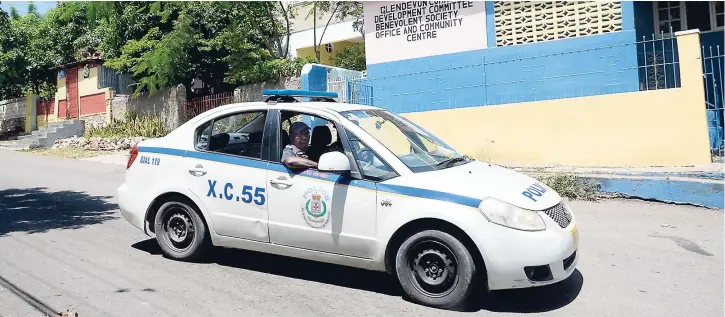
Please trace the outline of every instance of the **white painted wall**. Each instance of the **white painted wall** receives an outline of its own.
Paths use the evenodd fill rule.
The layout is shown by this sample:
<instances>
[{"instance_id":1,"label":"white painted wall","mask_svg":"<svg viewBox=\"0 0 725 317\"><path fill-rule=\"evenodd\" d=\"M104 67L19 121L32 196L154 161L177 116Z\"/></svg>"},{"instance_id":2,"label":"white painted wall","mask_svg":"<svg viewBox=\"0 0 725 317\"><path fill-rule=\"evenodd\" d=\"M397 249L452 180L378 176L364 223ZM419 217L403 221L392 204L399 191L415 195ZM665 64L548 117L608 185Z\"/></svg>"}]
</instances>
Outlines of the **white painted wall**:
<instances>
[{"instance_id":1,"label":"white painted wall","mask_svg":"<svg viewBox=\"0 0 725 317\"><path fill-rule=\"evenodd\" d=\"M328 25L323 38L322 33L324 29L324 23L320 26L317 27L317 33L316 35L318 43L322 38L322 45L339 41L348 40L357 40L362 41L362 34L359 32L353 29L353 21L351 21ZM306 30L297 32L290 34L290 39L289 52L290 58L295 58L297 49L314 46L314 29L308 29Z\"/></svg>"}]
</instances>

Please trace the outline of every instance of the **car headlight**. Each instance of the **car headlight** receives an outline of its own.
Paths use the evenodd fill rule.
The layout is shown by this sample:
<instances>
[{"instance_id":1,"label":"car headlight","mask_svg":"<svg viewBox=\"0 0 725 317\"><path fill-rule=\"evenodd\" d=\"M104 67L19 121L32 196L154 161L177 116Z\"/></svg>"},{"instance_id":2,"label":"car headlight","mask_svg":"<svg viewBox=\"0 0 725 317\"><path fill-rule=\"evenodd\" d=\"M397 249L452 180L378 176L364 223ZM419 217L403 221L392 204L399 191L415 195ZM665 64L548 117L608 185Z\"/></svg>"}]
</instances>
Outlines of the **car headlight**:
<instances>
[{"instance_id":1,"label":"car headlight","mask_svg":"<svg viewBox=\"0 0 725 317\"><path fill-rule=\"evenodd\" d=\"M529 231L540 231L546 229L546 225L538 212L520 208L510 204L494 198L487 198L482 201L479 207L484 216L490 221L497 224L514 229Z\"/></svg>"}]
</instances>

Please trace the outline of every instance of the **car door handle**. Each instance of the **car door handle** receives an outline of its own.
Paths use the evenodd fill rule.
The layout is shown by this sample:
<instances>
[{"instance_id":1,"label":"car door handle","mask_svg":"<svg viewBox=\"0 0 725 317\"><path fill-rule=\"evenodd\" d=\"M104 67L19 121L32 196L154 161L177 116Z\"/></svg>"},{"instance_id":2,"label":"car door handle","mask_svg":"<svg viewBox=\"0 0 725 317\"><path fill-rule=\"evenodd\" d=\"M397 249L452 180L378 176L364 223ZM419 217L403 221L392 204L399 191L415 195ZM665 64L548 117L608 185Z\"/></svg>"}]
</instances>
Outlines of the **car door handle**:
<instances>
[{"instance_id":1,"label":"car door handle","mask_svg":"<svg viewBox=\"0 0 725 317\"><path fill-rule=\"evenodd\" d=\"M274 187L280 189L286 189L292 186L292 182L291 180L281 179L272 179L271 181L270 179L270 184Z\"/></svg>"},{"instance_id":2,"label":"car door handle","mask_svg":"<svg viewBox=\"0 0 725 317\"><path fill-rule=\"evenodd\" d=\"M199 177L204 176L207 172L203 167L201 164L197 164L195 168L189 170L189 173L194 176Z\"/></svg>"},{"instance_id":3,"label":"car door handle","mask_svg":"<svg viewBox=\"0 0 725 317\"><path fill-rule=\"evenodd\" d=\"M192 175L198 177L204 176L207 172L207 171L200 169L190 169L189 172Z\"/></svg>"}]
</instances>

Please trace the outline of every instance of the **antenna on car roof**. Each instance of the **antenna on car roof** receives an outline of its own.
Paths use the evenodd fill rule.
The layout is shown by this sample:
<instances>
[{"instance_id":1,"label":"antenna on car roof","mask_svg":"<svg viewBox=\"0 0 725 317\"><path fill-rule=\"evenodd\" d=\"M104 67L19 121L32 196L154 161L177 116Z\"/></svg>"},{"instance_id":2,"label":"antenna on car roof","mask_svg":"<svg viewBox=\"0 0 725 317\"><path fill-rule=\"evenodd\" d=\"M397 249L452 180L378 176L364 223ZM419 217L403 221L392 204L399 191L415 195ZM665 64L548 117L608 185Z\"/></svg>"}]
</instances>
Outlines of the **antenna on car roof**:
<instances>
[{"instance_id":1,"label":"antenna on car roof","mask_svg":"<svg viewBox=\"0 0 725 317\"><path fill-rule=\"evenodd\" d=\"M310 91L302 90L263 90L262 94L269 97L265 99L265 102L271 103L282 102L301 102L298 100L293 97L305 97L310 98L310 102L311 101L337 102L334 98L338 98L338 94L334 92Z\"/></svg>"}]
</instances>

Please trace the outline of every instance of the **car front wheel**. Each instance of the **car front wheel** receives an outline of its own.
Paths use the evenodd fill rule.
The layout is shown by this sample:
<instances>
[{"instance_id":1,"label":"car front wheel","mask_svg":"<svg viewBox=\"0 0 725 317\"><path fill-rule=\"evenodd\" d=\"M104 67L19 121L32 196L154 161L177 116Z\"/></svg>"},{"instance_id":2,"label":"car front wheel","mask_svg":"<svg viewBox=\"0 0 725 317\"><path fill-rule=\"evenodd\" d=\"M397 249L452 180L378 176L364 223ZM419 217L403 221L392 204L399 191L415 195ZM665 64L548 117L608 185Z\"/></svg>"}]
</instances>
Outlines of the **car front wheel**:
<instances>
[{"instance_id":1,"label":"car front wheel","mask_svg":"<svg viewBox=\"0 0 725 317\"><path fill-rule=\"evenodd\" d=\"M195 259L202 255L208 247L207 238L207 230L201 218L191 206L184 202L180 201L170 201L163 204L159 209L156 215L155 222L155 233L157 241L163 252L167 256L173 259L184 261L190 261Z\"/></svg>"},{"instance_id":2,"label":"car front wheel","mask_svg":"<svg viewBox=\"0 0 725 317\"><path fill-rule=\"evenodd\" d=\"M396 258L396 272L398 280L406 293L416 302L428 306L445 309L461 307L474 289L473 281L476 270L474 260L464 245L458 239L447 233L437 230L425 230L411 236L402 243L398 250Z\"/></svg>"}]
</instances>

